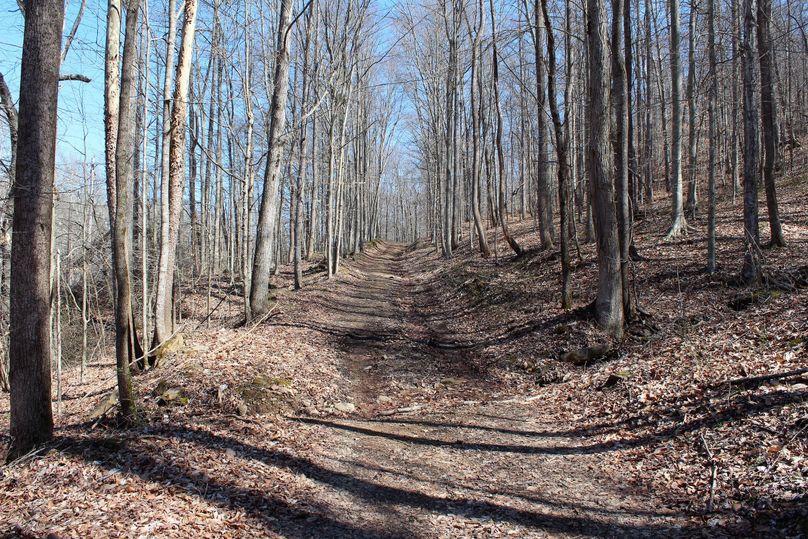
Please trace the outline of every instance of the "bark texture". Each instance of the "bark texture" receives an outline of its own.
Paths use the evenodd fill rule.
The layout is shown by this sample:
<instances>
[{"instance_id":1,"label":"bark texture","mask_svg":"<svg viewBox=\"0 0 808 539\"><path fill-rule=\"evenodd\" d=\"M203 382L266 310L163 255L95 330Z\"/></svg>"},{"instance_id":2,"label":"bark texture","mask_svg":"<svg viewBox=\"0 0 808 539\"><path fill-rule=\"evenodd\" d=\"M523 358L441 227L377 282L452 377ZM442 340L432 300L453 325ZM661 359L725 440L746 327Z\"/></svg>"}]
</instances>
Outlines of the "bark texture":
<instances>
[{"instance_id":1,"label":"bark texture","mask_svg":"<svg viewBox=\"0 0 808 539\"><path fill-rule=\"evenodd\" d=\"M756 36L757 14L757 0L745 0L743 18L743 35L741 48L742 56L743 87L744 165L743 169L744 191L744 234L746 250L741 275L744 281L751 284L757 281L760 276L759 243L758 189L760 170L760 116L758 85L759 79L758 53Z\"/></svg>"},{"instance_id":2,"label":"bark texture","mask_svg":"<svg viewBox=\"0 0 808 539\"><path fill-rule=\"evenodd\" d=\"M278 201L280 160L282 156L283 142L281 138L286 122L286 106L289 82L290 46L290 29L293 0L282 0L278 26L277 53L274 76L274 85L271 103L271 116L267 136L268 154L266 160L263 191L260 207L251 283L250 300L251 317L256 318L265 315L269 309L269 284L275 238L275 223Z\"/></svg>"},{"instance_id":3,"label":"bark texture","mask_svg":"<svg viewBox=\"0 0 808 539\"><path fill-rule=\"evenodd\" d=\"M10 298L10 430L11 442L8 459L13 460L52 437L50 323L51 294L50 285L51 237L61 38L65 4L60 0L42 0L27 3L21 70L16 171L12 192L14 203L11 283Z\"/></svg>"},{"instance_id":4,"label":"bark texture","mask_svg":"<svg viewBox=\"0 0 808 539\"><path fill-rule=\"evenodd\" d=\"M169 129L170 137L168 164L168 235L165 237L165 223L162 230L158 275L155 299L155 330L153 346L160 344L170 337L174 331L173 316L174 269L179 233L179 227L182 210L182 199L184 184L184 170L187 100L189 89L198 4L196 0L185 0L184 16L181 46L178 55L176 78Z\"/></svg>"},{"instance_id":5,"label":"bark texture","mask_svg":"<svg viewBox=\"0 0 808 539\"><path fill-rule=\"evenodd\" d=\"M758 0L758 12L757 30L760 64L761 111L764 155L763 173L771 237L770 241L772 246L785 246L785 239L780 221L775 182L776 174L781 162L780 147L780 124L778 112L778 100L777 81L774 52L771 33L772 0Z\"/></svg>"},{"instance_id":6,"label":"bark texture","mask_svg":"<svg viewBox=\"0 0 808 539\"><path fill-rule=\"evenodd\" d=\"M594 310L597 323L615 337L622 337L624 321L622 299L622 285L616 211L614 201L614 188L610 175L611 168L609 136L609 76L607 62L606 14L602 0L587 0L587 46L589 62L589 118L590 122L588 155L589 159L589 177L598 255L598 287Z\"/></svg>"},{"instance_id":7,"label":"bark texture","mask_svg":"<svg viewBox=\"0 0 808 539\"><path fill-rule=\"evenodd\" d=\"M682 139L682 130L681 89L682 77L680 55L681 38L680 33L680 7L679 0L670 0L670 54L672 111L671 128L671 144L670 153L672 197L672 224L668 235L669 239L676 238L687 231L687 227L683 204L682 165L681 161Z\"/></svg>"}]
</instances>

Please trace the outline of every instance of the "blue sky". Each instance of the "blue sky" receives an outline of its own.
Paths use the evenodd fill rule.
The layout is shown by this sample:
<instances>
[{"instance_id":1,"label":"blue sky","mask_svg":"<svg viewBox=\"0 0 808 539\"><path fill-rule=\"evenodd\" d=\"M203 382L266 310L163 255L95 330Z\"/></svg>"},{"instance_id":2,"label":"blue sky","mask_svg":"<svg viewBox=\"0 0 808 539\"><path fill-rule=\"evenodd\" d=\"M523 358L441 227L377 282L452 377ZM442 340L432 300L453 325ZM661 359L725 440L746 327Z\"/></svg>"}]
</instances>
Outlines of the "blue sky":
<instances>
[{"instance_id":1,"label":"blue sky","mask_svg":"<svg viewBox=\"0 0 808 539\"><path fill-rule=\"evenodd\" d=\"M61 70L63 74L83 74L91 79L90 84L71 81L61 83L59 98L59 125L57 151L57 164L64 166L83 161L103 163L103 100L104 80L103 58L105 41L105 25L106 3L102 0L88 0L79 30ZM19 75L24 25L24 21L15 0L0 0L0 68L16 101L19 94ZM67 11L65 25L65 34L69 31L78 12L81 0L67 0ZM376 0L375 9L383 13L393 10L400 0ZM8 146L7 132L4 125L0 137L0 151L7 156ZM390 33L390 21L386 21L381 37L383 46L392 40ZM150 9L157 10L163 9L163 2L150 1Z\"/></svg>"},{"instance_id":2,"label":"blue sky","mask_svg":"<svg viewBox=\"0 0 808 539\"><path fill-rule=\"evenodd\" d=\"M87 161L103 162L103 55L105 36L105 3L98 0L88 0L80 28L62 68L62 73L81 74L91 78L90 84L79 82L62 82L59 95L59 124L57 152L57 161L60 166L81 161L85 158L85 139ZM19 75L24 22L15 0L0 0L0 68L16 101L19 94ZM65 26L67 32L79 9L80 0L68 0ZM7 151L8 145L6 131L3 127L3 142L0 147Z\"/></svg>"}]
</instances>

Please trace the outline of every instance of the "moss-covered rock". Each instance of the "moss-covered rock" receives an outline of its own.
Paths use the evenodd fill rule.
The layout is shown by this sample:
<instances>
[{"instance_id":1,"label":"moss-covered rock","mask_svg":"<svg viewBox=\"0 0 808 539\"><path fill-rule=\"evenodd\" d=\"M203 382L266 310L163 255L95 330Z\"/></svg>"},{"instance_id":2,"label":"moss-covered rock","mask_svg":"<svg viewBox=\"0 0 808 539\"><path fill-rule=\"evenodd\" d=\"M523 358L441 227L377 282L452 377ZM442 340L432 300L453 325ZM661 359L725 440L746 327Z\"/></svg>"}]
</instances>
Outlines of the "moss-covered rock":
<instances>
[{"instance_id":1,"label":"moss-covered rock","mask_svg":"<svg viewBox=\"0 0 808 539\"><path fill-rule=\"evenodd\" d=\"M184 406L188 404L189 400L180 387L172 387L161 393L157 401L158 405L163 406L173 405L178 406Z\"/></svg>"}]
</instances>

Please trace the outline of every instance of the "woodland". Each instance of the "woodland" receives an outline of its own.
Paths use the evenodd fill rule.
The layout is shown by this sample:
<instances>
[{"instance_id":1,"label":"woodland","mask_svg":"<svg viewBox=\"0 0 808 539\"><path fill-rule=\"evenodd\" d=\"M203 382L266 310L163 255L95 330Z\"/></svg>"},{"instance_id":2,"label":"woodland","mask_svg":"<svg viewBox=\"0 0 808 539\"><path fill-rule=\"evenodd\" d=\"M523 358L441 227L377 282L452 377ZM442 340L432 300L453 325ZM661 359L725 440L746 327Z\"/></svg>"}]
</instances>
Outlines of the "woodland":
<instances>
[{"instance_id":1,"label":"woodland","mask_svg":"<svg viewBox=\"0 0 808 539\"><path fill-rule=\"evenodd\" d=\"M0 457L0 538L147 537L431 538L502 537L807 537L808 520L808 3L785 0L0 0Z\"/></svg>"}]
</instances>

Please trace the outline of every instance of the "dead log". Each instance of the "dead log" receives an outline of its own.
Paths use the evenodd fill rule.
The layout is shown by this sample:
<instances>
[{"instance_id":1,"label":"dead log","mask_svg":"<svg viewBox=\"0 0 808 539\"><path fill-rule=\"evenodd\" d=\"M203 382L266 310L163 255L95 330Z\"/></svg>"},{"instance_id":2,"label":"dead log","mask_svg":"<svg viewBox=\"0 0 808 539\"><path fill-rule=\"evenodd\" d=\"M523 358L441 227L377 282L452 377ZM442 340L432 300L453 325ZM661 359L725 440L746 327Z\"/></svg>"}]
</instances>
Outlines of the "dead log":
<instances>
[{"instance_id":1,"label":"dead log","mask_svg":"<svg viewBox=\"0 0 808 539\"><path fill-rule=\"evenodd\" d=\"M606 359L615 352L607 345L595 345L597 346L587 347L577 350L569 351L561 354L560 360L577 366L581 366Z\"/></svg>"}]
</instances>

